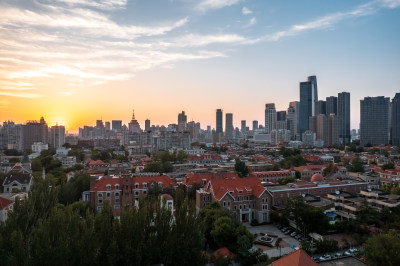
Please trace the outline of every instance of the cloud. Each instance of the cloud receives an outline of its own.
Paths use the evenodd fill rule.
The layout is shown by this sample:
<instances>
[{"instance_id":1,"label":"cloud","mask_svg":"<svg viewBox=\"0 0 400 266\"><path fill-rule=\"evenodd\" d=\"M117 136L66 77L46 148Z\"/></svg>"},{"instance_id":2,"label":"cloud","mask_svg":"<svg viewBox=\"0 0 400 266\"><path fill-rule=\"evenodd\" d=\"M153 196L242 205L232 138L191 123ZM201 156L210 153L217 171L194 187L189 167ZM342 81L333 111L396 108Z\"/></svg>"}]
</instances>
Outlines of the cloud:
<instances>
[{"instance_id":1,"label":"cloud","mask_svg":"<svg viewBox=\"0 0 400 266\"><path fill-rule=\"evenodd\" d=\"M252 17L254 18L251 18L246 26L246 27L250 27L256 24L257 22L256 17Z\"/></svg>"},{"instance_id":2,"label":"cloud","mask_svg":"<svg viewBox=\"0 0 400 266\"><path fill-rule=\"evenodd\" d=\"M124 8L127 4L127 0L105 0L107 1L99 0L53 0L51 1L45 1L50 3L55 2L62 3L67 5L71 7L81 6L90 7L107 10L118 9Z\"/></svg>"},{"instance_id":3,"label":"cloud","mask_svg":"<svg viewBox=\"0 0 400 266\"><path fill-rule=\"evenodd\" d=\"M215 9L219 9L225 7L234 5L240 2L242 0L203 0L197 5L197 9L204 11L209 10Z\"/></svg>"},{"instance_id":4,"label":"cloud","mask_svg":"<svg viewBox=\"0 0 400 266\"><path fill-rule=\"evenodd\" d=\"M242 14L244 15L248 15L254 13L246 7L243 7L242 10Z\"/></svg>"},{"instance_id":5,"label":"cloud","mask_svg":"<svg viewBox=\"0 0 400 266\"><path fill-rule=\"evenodd\" d=\"M189 47L194 47L205 46L213 44L251 44L255 43L259 41L258 39L250 39L240 35L236 34L227 34L205 35L191 34L187 34L187 35L179 37L168 43L162 43L160 44L166 46Z\"/></svg>"},{"instance_id":6,"label":"cloud","mask_svg":"<svg viewBox=\"0 0 400 266\"><path fill-rule=\"evenodd\" d=\"M35 98L39 96L37 94L27 93L21 93L11 92L0 90L0 95L7 96L23 98Z\"/></svg>"},{"instance_id":7,"label":"cloud","mask_svg":"<svg viewBox=\"0 0 400 266\"><path fill-rule=\"evenodd\" d=\"M310 30L324 29L333 27L336 24L344 20L373 14L386 5L387 3L373 1L363 5L361 5L352 10L348 12L339 12L327 15L305 23L291 26L289 29L277 32L266 36L264 40L271 41L277 41L285 37L297 35ZM387 0L386 2L398 2L396 1L391 1Z\"/></svg>"}]
</instances>

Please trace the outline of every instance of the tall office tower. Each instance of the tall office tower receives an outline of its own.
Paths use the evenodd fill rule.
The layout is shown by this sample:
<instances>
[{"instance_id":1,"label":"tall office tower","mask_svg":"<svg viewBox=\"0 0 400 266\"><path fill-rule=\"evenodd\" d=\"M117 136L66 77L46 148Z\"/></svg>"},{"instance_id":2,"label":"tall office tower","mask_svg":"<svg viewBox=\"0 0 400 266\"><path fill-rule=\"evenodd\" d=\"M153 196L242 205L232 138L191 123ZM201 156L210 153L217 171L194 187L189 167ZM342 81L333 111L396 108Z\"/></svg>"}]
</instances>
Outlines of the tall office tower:
<instances>
[{"instance_id":1,"label":"tall office tower","mask_svg":"<svg viewBox=\"0 0 400 266\"><path fill-rule=\"evenodd\" d=\"M324 141L324 145L327 146L329 141L328 119L326 115L324 114L320 114L316 117L317 119L316 133L316 137L318 140L322 140Z\"/></svg>"},{"instance_id":2,"label":"tall office tower","mask_svg":"<svg viewBox=\"0 0 400 266\"><path fill-rule=\"evenodd\" d=\"M182 111L182 113L179 113L178 116L178 131L180 131L181 132L186 130L187 118L187 114L186 116L185 111Z\"/></svg>"},{"instance_id":3,"label":"tall office tower","mask_svg":"<svg viewBox=\"0 0 400 266\"><path fill-rule=\"evenodd\" d=\"M226 117L225 136L227 139L232 139L233 137L233 133L234 129L233 124L233 114L231 113L226 113Z\"/></svg>"},{"instance_id":4,"label":"tall office tower","mask_svg":"<svg viewBox=\"0 0 400 266\"><path fill-rule=\"evenodd\" d=\"M223 133L223 113L222 109L217 109L216 112L216 133Z\"/></svg>"},{"instance_id":5,"label":"tall office tower","mask_svg":"<svg viewBox=\"0 0 400 266\"><path fill-rule=\"evenodd\" d=\"M337 114L338 126L338 132L339 144L343 145L349 143L351 138L350 131L350 93L346 92L343 92L338 94Z\"/></svg>"},{"instance_id":6,"label":"tall office tower","mask_svg":"<svg viewBox=\"0 0 400 266\"><path fill-rule=\"evenodd\" d=\"M150 121L151 120L147 119L145 121L145 131L150 131L151 123L150 125Z\"/></svg>"},{"instance_id":7,"label":"tall office tower","mask_svg":"<svg viewBox=\"0 0 400 266\"><path fill-rule=\"evenodd\" d=\"M277 114L277 130L286 130L287 128L287 120L286 111L278 111Z\"/></svg>"},{"instance_id":8,"label":"tall office tower","mask_svg":"<svg viewBox=\"0 0 400 266\"><path fill-rule=\"evenodd\" d=\"M96 120L96 127L99 128L103 128L104 126L102 120Z\"/></svg>"},{"instance_id":9,"label":"tall office tower","mask_svg":"<svg viewBox=\"0 0 400 266\"><path fill-rule=\"evenodd\" d=\"M59 148L63 145L65 144L65 127L63 126L58 126L58 124L55 125L57 126L52 126L50 129L50 142L49 144L50 148L55 149Z\"/></svg>"},{"instance_id":10,"label":"tall office tower","mask_svg":"<svg viewBox=\"0 0 400 266\"><path fill-rule=\"evenodd\" d=\"M36 142L41 142L45 144L49 143L48 142L48 127L43 117L41 117L40 122L34 121L29 121L23 126L22 131L23 139L22 144L23 142L22 148L25 150L30 150L33 143Z\"/></svg>"},{"instance_id":11,"label":"tall office tower","mask_svg":"<svg viewBox=\"0 0 400 266\"><path fill-rule=\"evenodd\" d=\"M330 113L328 117L328 141L327 145L329 146L338 144L338 132L337 121L337 117L334 113Z\"/></svg>"},{"instance_id":12,"label":"tall office tower","mask_svg":"<svg viewBox=\"0 0 400 266\"><path fill-rule=\"evenodd\" d=\"M390 98L388 97L380 96L378 97L365 97L364 100L360 100L360 143L364 146L368 144L375 145L388 144L389 128L389 108Z\"/></svg>"},{"instance_id":13,"label":"tall office tower","mask_svg":"<svg viewBox=\"0 0 400 266\"><path fill-rule=\"evenodd\" d=\"M396 93L391 103L391 144L395 146L400 146L400 93Z\"/></svg>"},{"instance_id":14,"label":"tall office tower","mask_svg":"<svg viewBox=\"0 0 400 266\"><path fill-rule=\"evenodd\" d=\"M265 131L266 133L270 133L272 130L276 130L277 115L274 103L267 103L265 109Z\"/></svg>"},{"instance_id":15,"label":"tall office tower","mask_svg":"<svg viewBox=\"0 0 400 266\"><path fill-rule=\"evenodd\" d=\"M106 130L110 130L110 122L105 122L105 128Z\"/></svg>"},{"instance_id":16,"label":"tall office tower","mask_svg":"<svg viewBox=\"0 0 400 266\"><path fill-rule=\"evenodd\" d=\"M122 121L120 120L112 120L112 130L116 132L120 132L122 129Z\"/></svg>"},{"instance_id":17,"label":"tall office tower","mask_svg":"<svg viewBox=\"0 0 400 266\"><path fill-rule=\"evenodd\" d=\"M138 122L135 118L134 111L133 109L132 118L132 119L128 125L129 127L129 132L134 133L141 133L141 131L142 131Z\"/></svg>"},{"instance_id":18,"label":"tall office tower","mask_svg":"<svg viewBox=\"0 0 400 266\"><path fill-rule=\"evenodd\" d=\"M322 114L326 114L326 101L320 100L316 103L317 108L316 106L316 115Z\"/></svg>"},{"instance_id":19,"label":"tall office tower","mask_svg":"<svg viewBox=\"0 0 400 266\"><path fill-rule=\"evenodd\" d=\"M337 115L337 97L333 96L329 96L331 97L326 97L326 114L328 115L332 113L336 115Z\"/></svg>"},{"instance_id":20,"label":"tall office tower","mask_svg":"<svg viewBox=\"0 0 400 266\"><path fill-rule=\"evenodd\" d=\"M247 128L246 121L247 120L241 120L241 131L242 133L246 133L247 129L246 126Z\"/></svg>"},{"instance_id":21,"label":"tall office tower","mask_svg":"<svg viewBox=\"0 0 400 266\"><path fill-rule=\"evenodd\" d=\"M295 139L296 135L300 132L298 132L299 116L300 115L299 108L300 104L298 101L294 101L289 103L289 107L287 110L287 115L288 129L291 130L292 139Z\"/></svg>"},{"instance_id":22,"label":"tall office tower","mask_svg":"<svg viewBox=\"0 0 400 266\"><path fill-rule=\"evenodd\" d=\"M300 82L300 105L299 128L299 133L303 133L305 131L309 129L309 116L316 116L316 104L318 101L318 96L317 83L316 76L309 76L308 81L304 82Z\"/></svg>"},{"instance_id":23,"label":"tall office tower","mask_svg":"<svg viewBox=\"0 0 400 266\"><path fill-rule=\"evenodd\" d=\"M254 131L258 129L258 121L257 120L253 120L252 125L253 125L252 130Z\"/></svg>"},{"instance_id":24,"label":"tall office tower","mask_svg":"<svg viewBox=\"0 0 400 266\"><path fill-rule=\"evenodd\" d=\"M317 116L310 116L309 119L309 131L316 133L317 129Z\"/></svg>"}]
</instances>

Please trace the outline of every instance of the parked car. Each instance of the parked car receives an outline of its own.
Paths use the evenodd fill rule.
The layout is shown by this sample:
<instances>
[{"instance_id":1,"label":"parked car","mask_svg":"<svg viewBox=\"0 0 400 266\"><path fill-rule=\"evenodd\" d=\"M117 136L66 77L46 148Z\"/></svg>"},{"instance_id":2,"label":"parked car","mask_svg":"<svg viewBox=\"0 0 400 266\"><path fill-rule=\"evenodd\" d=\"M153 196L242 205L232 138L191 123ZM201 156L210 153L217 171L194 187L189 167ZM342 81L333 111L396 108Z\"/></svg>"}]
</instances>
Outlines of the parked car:
<instances>
[{"instance_id":1,"label":"parked car","mask_svg":"<svg viewBox=\"0 0 400 266\"><path fill-rule=\"evenodd\" d=\"M291 233L290 236L295 237L297 235L297 231L296 233L295 231Z\"/></svg>"},{"instance_id":2,"label":"parked car","mask_svg":"<svg viewBox=\"0 0 400 266\"><path fill-rule=\"evenodd\" d=\"M302 239L302 238L301 234L299 234L295 236L295 239L301 241Z\"/></svg>"},{"instance_id":3,"label":"parked car","mask_svg":"<svg viewBox=\"0 0 400 266\"><path fill-rule=\"evenodd\" d=\"M349 251L345 251L344 254L348 256L351 256L353 254Z\"/></svg>"},{"instance_id":4,"label":"parked car","mask_svg":"<svg viewBox=\"0 0 400 266\"><path fill-rule=\"evenodd\" d=\"M340 252L339 252L335 253L336 258L337 257L340 257L344 255Z\"/></svg>"},{"instance_id":5,"label":"parked car","mask_svg":"<svg viewBox=\"0 0 400 266\"><path fill-rule=\"evenodd\" d=\"M292 232L292 230L288 230L283 233L286 235L293 233Z\"/></svg>"},{"instance_id":6,"label":"parked car","mask_svg":"<svg viewBox=\"0 0 400 266\"><path fill-rule=\"evenodd\" d=\"M312 259L317 262L320 261L318 257L317 256L313 256Z\"/></svg>"},{"instance_id":7,"label":"parked car","mask_svg":"<svg viewBox=\"0 0 400 266\"><path fill-rule=\"evenodd\" d=\"M324 260L330 260L331 259L331 255L330 254L326 254L322 256L326 259Z\"/></svg>"}]
</instances>

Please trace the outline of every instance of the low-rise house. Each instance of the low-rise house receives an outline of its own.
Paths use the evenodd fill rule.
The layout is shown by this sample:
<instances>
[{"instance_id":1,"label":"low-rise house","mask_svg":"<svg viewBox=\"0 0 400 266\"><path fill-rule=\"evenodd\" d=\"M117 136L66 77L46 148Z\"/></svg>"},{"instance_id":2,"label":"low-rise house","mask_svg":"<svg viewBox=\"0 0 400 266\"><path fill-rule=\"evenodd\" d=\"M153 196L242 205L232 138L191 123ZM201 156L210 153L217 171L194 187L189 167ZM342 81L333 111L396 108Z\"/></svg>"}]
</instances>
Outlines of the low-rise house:
<instances>
[{"instance_id":1,"label":"low-rise house","mask_svg":"<svg viewBox=\"0 0 400 266\"><path fill-rule=\"evenodd\" d=\"M272 182L276 183L278 181L277 180L289 177L295 177L295 171L286 170L283 170L279 171L270 171L256 172L252 172L251 175L252 176L259 178L262 182Z\"/></svg>"},{"instance_id":2,"label":"low-rise house","mask_svg":"<svg viewBox=\"0 0 400 266\"><path fill-rule=\"evenodd\" d=\"M221 155L213 154L204 154L202 155L194 155L188 156L188 161L193 164L206 165L217 165L223 163L224 161Z\"/></svg>"},{"instance_id":3,"label":"low-rise house","mask_svg":"<svg viewBox=\"0 0 400 266\"><path fill-rule=\"evenodd\" d=\"M56 154L52 157L56 160L60 161L62 165L63 168L68 168L73 166L77 163L76 156L72 156L58 155Z\"/></svg>"},{"instance_id":4,"label":"low-rise house","mask_svg":"<svg viewBox=\"0 0 400 266\"><path fill-rule=\"evenodd\" d=\"M17 163L5 176L5 178L3 184L3 192L6 193L11 193L17 191L29 191L33 183L33 177L30 172L26 169L22 167L21 163Z\"/></svg>"},{"instance_id":5,"label":"low-rise house","mask_svg":"<svg viewBox=\"0 0 400 266\"><path fill-rule=\"evenodd\" d=\"M4 222L7 220L8 216L8 212L12 210L13 209L14 201L1 197L0 198L0 222Z\"/></svg>"},{"instance_id":6,"label":"low-rise house","mask_svg":"<svg viewBox=\"0 0 400 266\"><path fill-rule=\"evenodd\" d=\"M249 177L247 178L217 179L209 180L205 187L196 191L196 208L199 210L214 201L216 201L224 208L226 208L236 213L237 217L240 222L249 222L253 219L257 219L261 223L270 221L270 210L267 190L262 185L260 179L253 177Z\"/></svg>"}]
</instances>

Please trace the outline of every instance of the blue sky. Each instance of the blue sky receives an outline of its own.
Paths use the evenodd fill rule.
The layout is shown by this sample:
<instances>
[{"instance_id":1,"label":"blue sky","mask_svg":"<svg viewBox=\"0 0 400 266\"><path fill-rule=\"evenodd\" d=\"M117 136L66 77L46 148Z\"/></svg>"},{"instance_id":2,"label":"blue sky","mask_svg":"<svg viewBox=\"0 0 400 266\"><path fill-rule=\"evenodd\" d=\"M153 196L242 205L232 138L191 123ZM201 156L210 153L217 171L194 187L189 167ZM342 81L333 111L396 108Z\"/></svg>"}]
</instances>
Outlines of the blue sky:
<instances>
[{"instance_id":1,"label":"blue sky","mask_svg":"<svg viewBox=\"0 0 400 266\"><path fill-rule=\"evenodd\" d=\"M278 110L286 110L289 101L299 100L299 83L311 75L317 75L320 100L346 90L351 93L351 128L359 128L359 102L363 97L382 95L392 97L400 89L400 0L360 1L204 0L200 1L184 0L110 0L106 1L94 0L2 0L0 5L0 115L1 120L11 119L22 122L27 119L36 119L39 114L49 118L51 122L62 121L72 130L83 124L91 124L101 116L103 120L120 119L129 121L132 107L141 125L147 117L155 124L176 123L178 113L184 109L190 119L201 122L203 129L208 125L215 127L215 109L220 108L233 114L235 127L243 118L249 126L254 119L264 124L264 103L275 102Z\"/></svg>"}]
</instances>

